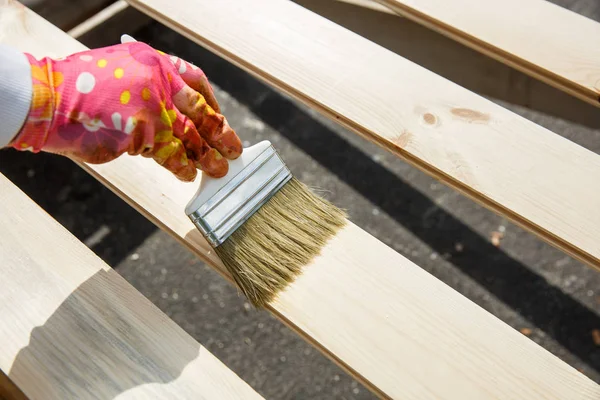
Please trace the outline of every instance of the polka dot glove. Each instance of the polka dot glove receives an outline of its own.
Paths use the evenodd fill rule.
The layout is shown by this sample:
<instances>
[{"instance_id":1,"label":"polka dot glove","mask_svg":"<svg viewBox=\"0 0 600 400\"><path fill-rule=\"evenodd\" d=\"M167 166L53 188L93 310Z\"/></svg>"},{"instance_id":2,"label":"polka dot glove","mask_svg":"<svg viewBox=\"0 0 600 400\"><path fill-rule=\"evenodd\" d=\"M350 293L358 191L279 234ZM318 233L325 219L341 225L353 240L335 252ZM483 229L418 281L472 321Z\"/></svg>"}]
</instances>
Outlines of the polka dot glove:
<instances>
[{"instance_id":1,"label":"polka dot glove","mask_svg":"<svg viewBox=\"0 0 600 400\"><path fill-rule=\"evenodd\" d=\"M198 168L214 177L223 177L228 171L228 159L236 159L242 152L241 142L222 115L207 78L201 70L183 60L164 54L141 42L133 42L77 53L63 59L44 58L39 61L27 53L31 68L33 87L33 99L29 114L22 129L10 145L18 150L43 151L64 155L76 160L91 163L103 163L111 161L125 153L150 157L184 181L192 181L196 176Z\"/></svg>"}]
</instances>

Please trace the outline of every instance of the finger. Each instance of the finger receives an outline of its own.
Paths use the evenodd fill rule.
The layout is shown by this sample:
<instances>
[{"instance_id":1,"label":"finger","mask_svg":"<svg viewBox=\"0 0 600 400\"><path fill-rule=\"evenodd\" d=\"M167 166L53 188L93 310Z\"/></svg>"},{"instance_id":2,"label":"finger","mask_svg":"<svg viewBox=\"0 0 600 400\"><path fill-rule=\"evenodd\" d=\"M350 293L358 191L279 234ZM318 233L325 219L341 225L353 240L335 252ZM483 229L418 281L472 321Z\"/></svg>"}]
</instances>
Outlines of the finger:
<instances>
[{"instance_id":1,"label":"finger","mask_svg":"<svg viewBox=\"0 0 600 400\"><path fill-rule=\"evenodd\" d=\"M121 42L122 44L136 42L138 41L131 36L127 34L123 34L122 36L121 34Z\"/></svg>"},{"instance_id":2,"label":"finger","mask_svg":"<svg viewBox=\"0 0 600 400\"><path fill-rule=\"evenodd\" d=\"M170 60L175 66L183 80L189 86L203 95L208 103L216 112L220 112L220 107L214 95L214 92L206 76L202 70L196 66L178 57L171 55L170 56L159 50L157 50L161 55L168 56ZM121 37L121 44L137 42L137 40L128 34L123 34Z\"/></svg>"},{"instance_id":3,"label":"finger","mask_svg":"<svg viewBox=\"0 0 600 400\"><path fill-rule=\"evenodd\" d=\"M183 181L190 182L194 180L197 174L197 170L194 162L187 157L187 153L185 147L180 139L174 137L172 133L166 131L156 135L154 147L148 156L154 159L157 163L173 173L178 178Z\"/></svg>"},{"instance_id":4,"label":"finger","mask_svg":"<svg viewBox=\"0 0 600 400\"><path fill-rule=\"evenodd\" d=\"M205 139L200 136L193 122L187 117L179 112L177 112L177 119L174 125L174 136L183 142L189 160L193 162L195 166L203 171L211 177L219 178L225 176L228 171L228 161L221 155L219 151L208 144Z\"/></svg>"},{"instance_id":5,"label":"finger","mask_svg":"<svg viewBox=\"0 0 600 400\"><path fill-rule=\"evenodd\" d=\"M207 103L204 97L199 93L188 86L184 86L173 98L174 104L179 110L190 118L195 125L201 137L205 139L211 147L215 148L225 157L229 159L235 159L240 156L243 150L241 142L238 136L230 126L224 116L214 111Z\"/></svg>"},{"instance_id":6,"label":"finger","mask_svg":"<svg viewBox=\"0 0 600 400\"><path fill-rule=\"evenodd\" d=\"M206 76L202 70L196 66L180 58L171 55L169 58L178 71L184 82L194 90L200 93L205 99L212 109L219 113L220 113L220 107L217 101L212 88Z\"/></svg>"}]
</instances>

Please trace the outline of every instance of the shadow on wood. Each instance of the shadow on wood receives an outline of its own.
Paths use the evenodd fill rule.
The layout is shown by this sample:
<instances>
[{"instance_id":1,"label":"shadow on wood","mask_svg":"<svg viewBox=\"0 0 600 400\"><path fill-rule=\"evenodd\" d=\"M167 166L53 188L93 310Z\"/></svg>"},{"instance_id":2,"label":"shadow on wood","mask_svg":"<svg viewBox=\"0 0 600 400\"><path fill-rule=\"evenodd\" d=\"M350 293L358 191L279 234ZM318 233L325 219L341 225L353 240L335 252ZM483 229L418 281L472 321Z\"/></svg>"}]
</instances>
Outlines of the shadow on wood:
<instances>
[{"instance_id":1,"label":"shadow on wood","mask_svg":"<svg viewBox=\"0 0 600 400\"><path fill-rule=\"evenodd\" d=\"M200 356L201 346L189 337L182 335L182 340L167 340L173 333L173 325L165 315L163 324L145 321L147 315L156 316L151 303L129 289L129 285L113 271L100 270L83 283L62 303L44 324L33 329L28 345L19 351L8 375L16 383L33 399L100 398L109 399L142 385L151 384L165 385L177 379L187 365ZM145 325L148 329L139 329Z\"/></svg>"}]
</instances>

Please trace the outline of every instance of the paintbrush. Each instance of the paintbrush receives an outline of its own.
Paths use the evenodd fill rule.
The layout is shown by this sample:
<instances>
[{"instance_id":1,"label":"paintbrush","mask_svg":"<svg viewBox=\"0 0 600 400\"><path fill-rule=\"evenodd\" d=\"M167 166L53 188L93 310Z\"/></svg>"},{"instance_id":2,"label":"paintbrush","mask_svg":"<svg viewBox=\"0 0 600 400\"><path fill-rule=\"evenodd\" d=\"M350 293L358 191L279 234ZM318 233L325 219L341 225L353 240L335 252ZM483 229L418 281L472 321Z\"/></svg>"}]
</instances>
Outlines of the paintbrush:
<instances>
[{"instance_id":1,"label":"paintbrush","mask_svg":"<svg viewBox=\"0 0 600 400\"><path fill-rule=\"evenodd\" d=\"M244 295L258 308L266 305L301 272L302 268L318 255L325 244L346 222L346 214L340 209L312 192L306 185L295 179L271 143L263 141L245 149L238 159L229 162L229 171L225 177L216 179L203 174L199 190L187 206L185 212L214 249Z\"/></svg>"}]
</instances>

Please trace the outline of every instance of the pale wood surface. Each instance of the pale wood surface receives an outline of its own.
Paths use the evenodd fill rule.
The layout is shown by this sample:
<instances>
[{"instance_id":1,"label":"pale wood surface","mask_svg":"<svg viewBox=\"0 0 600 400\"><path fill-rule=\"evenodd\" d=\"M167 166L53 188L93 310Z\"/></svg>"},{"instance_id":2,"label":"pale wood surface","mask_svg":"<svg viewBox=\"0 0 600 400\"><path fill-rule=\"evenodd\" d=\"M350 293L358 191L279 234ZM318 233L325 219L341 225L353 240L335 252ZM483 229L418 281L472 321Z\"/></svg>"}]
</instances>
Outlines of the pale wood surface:
<instances>
[{"instance_id":1,"label":"pale wood surface","mask_svg":"<svg viewBox=\"0 0 600 400\"><path fill-rule=\"evenodd\" d=\"M181 0L173 4L164 0L131 0L130 3L176 30L327 115L488 207L500 213L584 262L600 268L600 192L600 157L589 151L471 92L452 83L293 3L274 0L263 0L252 3L260 6L260 14L249 2L226 0L216 3L207 1Z\"/></svg>"},{"instance_id":2,"label":"pale wood surface","mask_svg":"<svg viewBox=\"0 0 600 400\"><path fill-rule=\"evenodd\" d=\"M400 14L462 43L594 105L600 107L600 24L590 19L544 0L391 0L375 0Z\"/></svg>"},{"instance_id":3,"label":"pale wood surface","mask_svg":"<svg viewBox=\"0 0 600 400\"><path fill-rule=\"evenodd\" d=\"M0 175L0 202L3 208L0 218L2 237L0 244L0 341L0 367L30 399L146 398L231 399L257 399L262 398L244 382L152 304L2 175Z\"/></svg>"},{"instance_id":4,"label":"pale wood surface","mask_svg":"<svg viewBox=\"0 0 600 400\"><path fill-rule=\"evenodd\" d=\"M345 1L301 0L293 1L418 64L476 93L502 101L580 124L600 130L600 113L598 108L511 67L489 57L450 38L406 18L401 17L387 8L385 12ZM597 0L554 0L574 3L587 16L594 16L594 8L588 4ZM382 5L371 0L362 0L370 4Z\"/></svg>"},{"instance_id":5,"label":"pale wood surface","mask_svg":"<svg viewBox=\"0 0 600 400\"><path fill-rule=\"evenodd\" d=\"M302 274L268 309L382 397L409 399L497 399L596 399L600 394L599 386L537 345L354 225L350 223ZM203 260L223 274L223 269L210 247L184 214L183 208L199 184L183 184L151 161L143 158L122 157L112 163L96 166L83 166L91 173L150 219L178 239ZM9 16L15 7L0 7L0 24L4 32L1 41L12 43L39 56L46 54L57 56L69 54L83 48L80 44L30 13ZM276 18L262 23L279 25ZM232 2L219 2L226 7ZM286 7L289 2L276 2Z\"/></svg>"}]
</instances>

